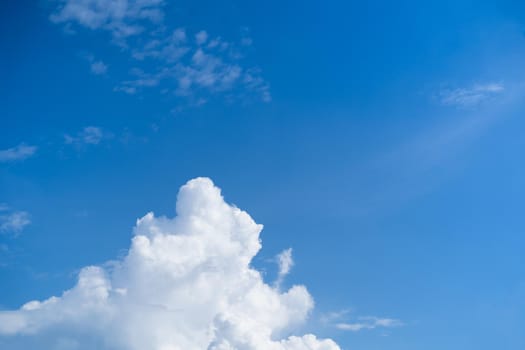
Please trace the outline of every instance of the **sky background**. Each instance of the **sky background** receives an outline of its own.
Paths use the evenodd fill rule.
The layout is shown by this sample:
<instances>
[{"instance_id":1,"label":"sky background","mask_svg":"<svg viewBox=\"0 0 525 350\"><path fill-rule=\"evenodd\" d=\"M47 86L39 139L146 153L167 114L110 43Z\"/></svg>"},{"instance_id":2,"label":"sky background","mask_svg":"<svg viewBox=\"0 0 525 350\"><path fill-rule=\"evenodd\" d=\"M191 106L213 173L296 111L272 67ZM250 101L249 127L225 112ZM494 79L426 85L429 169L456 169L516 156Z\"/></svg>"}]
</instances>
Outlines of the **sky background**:
<instances>
[{"instance_id":1,"label":"sky background","mask_svg":"<svg viewBox=\"0 0 525 350\"><path fill-rule=\"evenodd\" d=\"M125 24L108 17L79 17L59 10L66 1L3 1L0 12L0 309L16 309L27 301L57 295L74 285L79 268L112 260L126 253L136 219L149 211L173 217L177 190L192 177L208 176L221 188L227 201L240 207L265 227L262 233L263 248L253 262L270 283L277 277L276 254L291 246L295 263L283 285L305 284L317 303L303 329L335 340L344 349L388 350L525 349L525 280L523 200L525 193L525 119L525 4L515 1L383 1L185 1L169 2L162 7L164 18L139 18L130 13Z\"/></svg>"}]
</instances>

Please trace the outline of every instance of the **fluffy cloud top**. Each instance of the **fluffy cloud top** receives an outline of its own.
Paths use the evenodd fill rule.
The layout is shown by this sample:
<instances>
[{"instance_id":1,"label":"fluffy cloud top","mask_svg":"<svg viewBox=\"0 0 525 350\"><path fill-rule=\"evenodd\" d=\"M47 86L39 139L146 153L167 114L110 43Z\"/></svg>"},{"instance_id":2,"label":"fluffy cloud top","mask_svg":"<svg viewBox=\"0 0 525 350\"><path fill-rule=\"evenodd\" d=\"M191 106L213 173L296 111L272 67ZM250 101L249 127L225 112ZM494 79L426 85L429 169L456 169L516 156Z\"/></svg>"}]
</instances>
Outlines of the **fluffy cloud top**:
<instances>
[{"instance_id":1,"label":"fluffy cloud top","mask_svg":"<svg viewBox=\"0 0 525 350\"><path fill-rule=\"evenodd\" d=\"M335 350L340 348L331 339L321 340L310 334L302 336L285 336L305 320L313 306L313 300L304 286L294 286L283 292L265 283L260 273L249 264L261 248L259 236L262 226L255 223L247 213L224 202L219 189L208 178L196 178L182 187L178 196L175 218L157 217L151 212L137 221L131 246L126 257L107 268L92 266L81 269L76 286L57 297L52 297L44 301L31 301L18 310L0 312L0 343L22 348L28 344L38 344L41 349L89 349L218 350Z\"/></svg>"}]
</instances>

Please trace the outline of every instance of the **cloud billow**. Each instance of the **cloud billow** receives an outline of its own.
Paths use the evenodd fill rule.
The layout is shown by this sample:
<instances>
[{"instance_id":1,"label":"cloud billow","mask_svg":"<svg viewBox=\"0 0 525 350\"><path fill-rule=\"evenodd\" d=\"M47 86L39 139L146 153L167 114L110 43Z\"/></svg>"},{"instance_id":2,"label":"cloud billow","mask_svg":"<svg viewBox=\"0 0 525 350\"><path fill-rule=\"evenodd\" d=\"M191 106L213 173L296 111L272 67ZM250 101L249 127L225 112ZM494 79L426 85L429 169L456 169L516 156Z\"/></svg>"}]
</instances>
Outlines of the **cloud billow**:
<instances>
[{"instance_id":1,"label":"cloud billow","mask_svg":"<svg viewBox=\"0 0 525 350\"><path fill-rule=\"evenodd\" d=\"M283 337L305 321L314 305L313 299L304 286L297 285L284 292L264 282L260 272L249 265L262 246L259 237L262 228L247 213L225 202L218 188L208 178L196 178L182 187L178 196L175 218L157 217L151 212L137 221L131 246L126 257L105 267L91 266L81 269L76 286L57 297L52 297L44 301L31 301L16 311L0 311L0 344L15 344L14 348L22 348L37 341L40 348L73 349L87 349L95 343L97 349L210 350L256 349L267 350L336 350L340 347L330 339L319 339L313 335Z\"/></svg>"}]
</instances>

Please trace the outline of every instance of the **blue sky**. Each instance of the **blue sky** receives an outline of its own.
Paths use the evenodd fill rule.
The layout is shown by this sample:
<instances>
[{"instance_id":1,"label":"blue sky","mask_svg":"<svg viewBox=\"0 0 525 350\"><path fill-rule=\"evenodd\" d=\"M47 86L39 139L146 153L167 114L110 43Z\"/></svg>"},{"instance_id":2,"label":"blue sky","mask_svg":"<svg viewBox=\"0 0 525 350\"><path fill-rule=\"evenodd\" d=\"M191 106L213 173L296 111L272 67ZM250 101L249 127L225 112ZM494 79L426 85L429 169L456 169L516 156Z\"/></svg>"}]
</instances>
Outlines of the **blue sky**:
<instances>
[{"instance_id":1,"label":"blue sky","mask_svg":"<svg viewBox=\"0 0 525 350\"><path fill-rule=\"evenodd\" d=\"M525 349L525 280L523 202L525 191L524 142L525 78L525 6L519 2L493 1L378 2L332 1L319 2L165 1L25 0L1 4L0 203L0 309L14 311L30 300L44 300L73 287L81 268L123 258L127 253L136 220L150 211L173 218L177 192L190 178L206 176L222 189L225 200L248 212L257 223L263 224L262 248L251 262L270 286L279 276L275 256L291 246L294 266L281 282L281 289L304 283L316 303L306 319L291 332L333 339L343 349L389 350L444 349ZM17 349L36 336L22 335L16 344L0 332L0 342Z\"/></svg>"}]
</instances>

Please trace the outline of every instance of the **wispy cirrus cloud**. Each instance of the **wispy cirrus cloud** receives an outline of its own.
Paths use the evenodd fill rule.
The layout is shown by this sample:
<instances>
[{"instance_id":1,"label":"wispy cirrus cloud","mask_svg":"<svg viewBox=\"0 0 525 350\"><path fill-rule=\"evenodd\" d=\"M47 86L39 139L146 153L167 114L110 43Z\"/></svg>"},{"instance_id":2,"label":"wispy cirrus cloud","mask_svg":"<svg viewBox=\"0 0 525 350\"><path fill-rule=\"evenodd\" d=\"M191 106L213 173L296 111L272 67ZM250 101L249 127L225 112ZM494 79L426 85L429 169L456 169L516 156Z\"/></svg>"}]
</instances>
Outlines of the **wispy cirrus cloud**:
<instances>
[{"instance_id":1,"label":"wispy cirrus cloud","mask_svg":"<svg viewBox=\"0 0 525 350\"><path fill-rule=\"evenodd\" d=\"M148 23L160 23L165 15L162 9L165 0L61 0L57 10L51 14L50 20L55 23L64 23L68 24L75 23L81 26L94 30L100 29L110 32L114 39L121 41L131 36L136 35L144 31Z\"/></svg>"},{"instance_id":2,"label":"wispy cirrus cloud","mask_svg":"<svg viewBox=\"0 0 525 350\"><path fill-rule=\"evenodd\" d=\"M439 93L439 99L441 104L447 106L461 107L464 108L474 107L503 93L505 89L504 85L500 83L487 83L483 84L476 84L469 87L450 89L442 89Z\"/></svg>"},{"instance_id":3,"label":"wispy cirrus cloud","mask_svg":"<svg viewBox=\"0 0 525 350\"><path fill-rule=\"evenodd\" d=\"M0 151L0 163L7 163L21 161L34 156L37 150L44 149L44 154L57 151L56 146L62 149L64 144L68 145L77 150L84 150L90 146L95 146L114 141L123 144L128 144L134 142L147 142L148 138L142 135L138 135L126 128L119 130L113 130L98 126L86 126L74 133L64 133L58 138L48 138L44 144L37 146L22 143L14 147ZM5 210L0 203L0 211ZM156 124L154 130L159 130Z\"/></svg>"},{"instance_id":4,"label":"wispy cirrus cloud","mask_svg":"<svg viewBox=\"0 0 525 350\"><path fill-rule=\"evenodd\" d=\"M270 85L262 78L261 70L256 67L244 67L241 61L243 57L236 45L219 37L209 39L208 33L204 31L198 31L192 40L184 28L177 28L170 34L158 39L152 39L142 46L133 49L132 55L136 60L136 67L130 70L130 77L119 84L114 90L131 94L135 94L146 88L161 88L164 93L168 92L176 96L190 99L194 101L206 99L208 95L215 95L226 94L242 96L249 92L265 102L271 102ZM148 59L158 63L158 69L154 70L138 67Z\"/></svg>"},{"instance_id":5,"label":"wispy cirrus cloud","mask_svg":"<svg viewBox=\"0 0 525 350\"><path fill-rule=\"evenodd\" d=\"M221 96L228 101L257 99L266 102L271 101L270 85L262 76L260 68L246 64L244 60L246 50L253 42L246 28L240 29L240 39L235 43L213 35L204 30L188 33L184 27L172 28L164 20L165 14L164 7L166 2L159 0L136 0L132 1L114 0L61 0L60 5L50 17L52 22L97 31L105 31L111 33L112 41L122 47L127 61L131 58L129 75L120 78L113 91L135 95L146 89L156 89L164 94L170 94L176 98L189 101L191 105L201 105L214 96ZM101 61L91 62L91 71L96 74L103 74L107 72L107 65Z\"/></svg>"},{"instance_id":6,"label":"wispy cirrus cloud","mask_svg":"<svg viewBox=\"0 0 525 350\"><path fill-rule=\"evenodd\" d=\"M79 146L88 145L97 145L103 140L112 136L110 133L99 127L90 126L85 127L75 135L65 134L64 137L64 142L67 144L71 144Z\"/></svg>"},{"instance_id":7,"label":"wispy cirrus cloud","mask_svg":"<svg viewBox=\"0 0 525 350\"><path fill-rule=\"evenodd\" d=\"M340 330L356 332L366 330L372 330L378 328L395 328L404 326L404 322L398 319L370 316L366 316L352 317L350 308L328 313L321 316L320 321L325 324L332 326Z\"/></svg>"},{"instance_id":8,"label":"wispy cirrus cloud","mask_svg":"<svg viewBox=\"0 0 525 350\"><path fill-rule=\"evenodd\" d=\"M337 323L335 326L337 329L356 332L363 330L369 330L377 328L389 328L400 327L404 325L404 323L397 319L374 317L376 316L369 316L365 317L359 317L356 322L345 322Z\"/></svg>"},{"instance_id":9,"label":"wispy cirrus cloud","mask_svg":"<svg viewBox=\"0 0 525 350\"><path fill-rule=\"evenodd\" d=\"M34 155L37 150L37 146L32 146L22 143L14 147L2 150L0 150L0 162L8 162L19 161L24 160Z\"/></svg>"}]
</instances>

